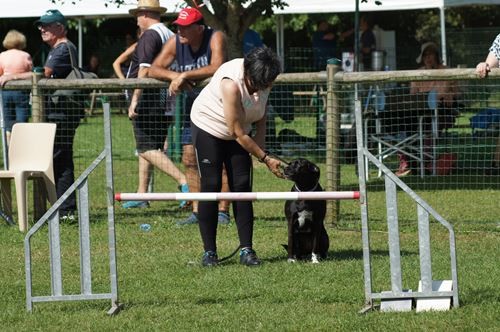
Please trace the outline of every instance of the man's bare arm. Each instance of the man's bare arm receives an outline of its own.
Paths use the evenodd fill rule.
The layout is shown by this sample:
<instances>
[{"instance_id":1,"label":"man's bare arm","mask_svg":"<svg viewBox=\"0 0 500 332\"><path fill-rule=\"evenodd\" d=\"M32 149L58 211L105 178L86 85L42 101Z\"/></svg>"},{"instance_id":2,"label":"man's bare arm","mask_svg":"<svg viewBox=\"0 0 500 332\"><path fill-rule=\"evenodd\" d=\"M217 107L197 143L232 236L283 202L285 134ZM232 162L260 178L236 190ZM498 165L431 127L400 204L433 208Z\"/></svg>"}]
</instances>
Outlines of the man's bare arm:
<instances>
[{"instance_id":1,"label":"man's bare arm","mask_svg":"<svg viewBox=\"0 0 500 332\"><path fill-rule=\"evenodd\" d=\"M165 44L162 48L161 52L157 55L149 69L149 77L158 79L166 81L171 81L177 77L180 73L173 71L169 69L171 65L174 61L176 57L176 38L172 36Z\"/></svg>"}]
</instances>

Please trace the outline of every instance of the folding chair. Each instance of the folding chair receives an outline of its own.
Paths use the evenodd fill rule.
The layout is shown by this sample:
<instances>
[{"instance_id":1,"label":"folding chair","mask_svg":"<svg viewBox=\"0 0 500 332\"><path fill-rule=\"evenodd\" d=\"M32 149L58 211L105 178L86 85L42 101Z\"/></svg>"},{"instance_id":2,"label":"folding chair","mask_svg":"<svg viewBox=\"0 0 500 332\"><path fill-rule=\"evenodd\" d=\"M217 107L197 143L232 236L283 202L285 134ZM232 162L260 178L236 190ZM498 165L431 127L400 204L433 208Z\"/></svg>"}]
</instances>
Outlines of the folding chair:
<instances>
[{"instance_id":1,"label":"folding chair","mask_svg":"<svg viewBox=\"0 0 500 332\"><path fill-rule=\"evenodd\" d=\"M56 124L50 123L18 123L13 126L8 152L9 158L9 165L8 170L0 171L0 180L2 191L2 201L4 205L4 211L12 211L11 204L10 181L13 179L15 183L19 229L23 232L27 230L27 202L26 185L29 178L38 177L43 179L46 187L49 203L54 204L57 199L54 177L53 166L53 148L56 129Z\"/></svg>"},{"instance_id":2,"label":"folding chair","mask_svg":"<svg viewBox=\"0 0 500 332\"><path fill-rule=\"evenodd\" d=\"M425 161L430 160L435 170L436 141L437 125L437 107L436 96L431 94L424 95L392 94L385 95L384 91L377 89L370 89L365 107L365 114L368 110L369 104L373 104L373 116L366 116L364 126L364 143L366 147L376 145L376 156L381 163L387 158L395 154L403 154L419 163L420 177L425 176ZM429 133L427 129L428 119L431 119L432 152L426 151L424 141ZM367 181L369 176L368 160L365 160L365 172ZM383 175L379 169L378 176Z\"/></svg>"}]
</instances>

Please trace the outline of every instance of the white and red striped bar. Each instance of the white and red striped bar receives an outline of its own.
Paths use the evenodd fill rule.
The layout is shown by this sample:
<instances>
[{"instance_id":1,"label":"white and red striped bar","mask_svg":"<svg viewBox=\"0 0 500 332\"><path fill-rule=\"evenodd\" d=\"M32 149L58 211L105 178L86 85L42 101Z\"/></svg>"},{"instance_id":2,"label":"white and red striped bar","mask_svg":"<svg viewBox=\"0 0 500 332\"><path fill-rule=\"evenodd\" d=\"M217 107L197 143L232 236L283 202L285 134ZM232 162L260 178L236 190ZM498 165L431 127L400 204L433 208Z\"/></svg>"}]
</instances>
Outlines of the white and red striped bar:
<instances>
[{"instance_id":1,"label":"white and red striped bar","mask_svg":"<svg viewBox=\"0 0 500 332\"><path fill-rule=\"evenodd\" d=\"M323 191L321 192L224 192L220 193L216 192L204 193L115 193L115 200L120 201L170 201L175 200L179 201L183 200L192 201L216 201L220 200L241 201L276 200L342 200L359 199L359 191Z\"/></svg>"}]
</instances>

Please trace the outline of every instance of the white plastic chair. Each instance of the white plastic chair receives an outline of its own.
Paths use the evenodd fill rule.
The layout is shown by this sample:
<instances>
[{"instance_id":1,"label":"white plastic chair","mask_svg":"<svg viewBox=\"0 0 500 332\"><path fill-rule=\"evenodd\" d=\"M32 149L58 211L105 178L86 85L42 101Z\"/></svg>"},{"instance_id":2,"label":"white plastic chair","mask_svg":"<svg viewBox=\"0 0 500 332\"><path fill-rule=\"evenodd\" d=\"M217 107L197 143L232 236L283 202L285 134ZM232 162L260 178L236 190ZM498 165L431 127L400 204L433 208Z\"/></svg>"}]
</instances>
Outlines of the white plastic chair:
<instances>
[{"instance_id":1,"label":"white plastic chair","mask_svg":"<svg viewBox=\"0 0 500 332\"><path fill-rule=\"evenodd\" d=\"M27 200L26 187L28 179L36 177L42 178L46 187L48 199L51 204L55 203L57 199L54 177L53 166L53 149L56 130L56 124L50 123L18 123L13 125L8 153L9 157L9 169L0 171L0 181L2 188L2 198L5 211L11 211L11 203L10 182L13 178L15 182L19 230L23 232L27 230Z\"/></svg>"}]
</instances>

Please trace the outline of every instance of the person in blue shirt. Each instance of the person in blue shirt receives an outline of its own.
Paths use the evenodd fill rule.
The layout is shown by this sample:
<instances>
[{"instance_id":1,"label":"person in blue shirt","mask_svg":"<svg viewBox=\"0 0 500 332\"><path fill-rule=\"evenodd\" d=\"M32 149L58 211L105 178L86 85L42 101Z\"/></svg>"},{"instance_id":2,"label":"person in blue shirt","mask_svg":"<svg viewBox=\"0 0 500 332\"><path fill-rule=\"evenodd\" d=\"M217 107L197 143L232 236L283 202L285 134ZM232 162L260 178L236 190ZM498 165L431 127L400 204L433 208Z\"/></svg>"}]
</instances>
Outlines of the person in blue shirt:
<instances>
[{"instance_id":1,"label":"person in blue shirt","mask_svg":"<svg viewBox=\"0 0 500 332\"><path fill-rule=\"evenodd\" d=\"M325 70L327 59L335 57L336 47L337 45L336 36L332 30L330 24L324 20L320 20L317 25L317 30L313 34L312 39L312 43L314 59L314 70Z\"/></svg>"},{"instance_id":2,"label":"person in blue shirt","mask_svg":"<svg viewBox=\"0 0 500 332\"><path fill-rule=\"evenodd\" d=\"M243 54L246 55L254 48L256 47L260 47L264 46L264 44L260 36L256 31L249 28L245 31L243 39Z\"/></svg>"}]
</instances>

